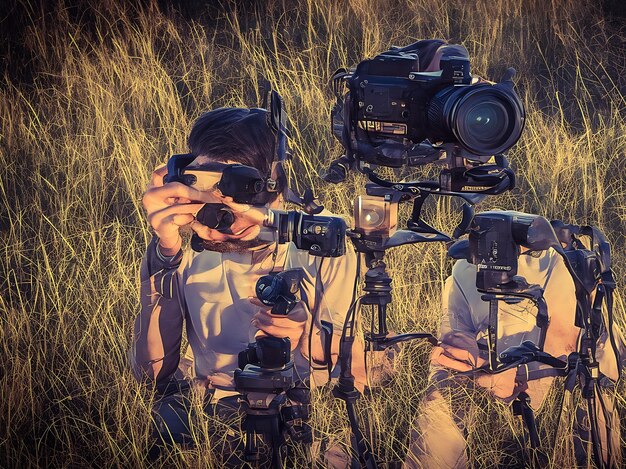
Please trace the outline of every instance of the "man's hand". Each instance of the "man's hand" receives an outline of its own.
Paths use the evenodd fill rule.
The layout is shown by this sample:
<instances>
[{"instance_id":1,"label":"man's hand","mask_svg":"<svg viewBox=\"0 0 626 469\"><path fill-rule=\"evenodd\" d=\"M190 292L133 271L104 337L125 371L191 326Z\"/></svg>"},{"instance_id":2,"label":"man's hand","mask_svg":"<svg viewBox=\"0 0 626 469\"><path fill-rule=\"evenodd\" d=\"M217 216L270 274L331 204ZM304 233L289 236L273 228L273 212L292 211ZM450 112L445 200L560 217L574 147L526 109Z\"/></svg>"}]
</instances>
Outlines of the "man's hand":
<instances>
[{"instance_id":1,"label":"man's hand","mask_svg":"<svg viewBox=\"0 0 626 469\"><path fill-rule=\"evenodd\" d=\"M215 242L236 240L247 241L256 238L260 233L262 227L268 216L268 207L259 207L246 204L242 204L234 202L232 197L225 197L217 188L212 194L214 201L228 206L234 215L235 219L230 228L234 234L225 234L210 228L198 222L192 222L190 226L198 235L202 239Z\"/></svg>"},{"instance_id":2,"label":"man's hand","mask_svg":"<svg viewBox=\"0 0 626 469\"><path fill-rule=\"evenodd\" d=\"M156 168L152 175L150 184L143 196L142 202L147 212L147 218L155 233L159 238L159 248L162 254L168 256L174 255L180 248L182 240L179 234L179 228L192 222L196 214L205 203L216 202L215 196L211 193L199 191L193 188L177 182L164 184L163 179L167 172L167 167L163 165Z\"/></svg>"},{"instance_id":3,"label":"man's hand","mask_svg":"<svg viewBox=\"0 0 626 469\"><path fill-rule=\"evenodd\" d=\"M515 391L517 368L511 368L502 372L494 374L482 372L478 374L475 380L476 384L486 389L500 399L507 399L511 397Z\"/></svg>"},{"instance_id":4,"label":"man's hand","mask_svg":"<svg viewBox=\"0 0 626 469\"><path fill-rule=\"evenodd\" d=\"M473 337L459 332L454 332L445 335L442 339L442 343L438 346L434 347L431 353L431 363L445 367L453 370L462 372L475 370L484 366L488 362L479 356L479 352L478 345ZM495 374L484 372L478 372L475 378L475 383L491 392L497 397L502 399L506 399L512 396L515 390L516 368L512 368L503 372Z\"/></svg>"},{"instance_id":5,"label":"man's hand","mask_svg":"<svg viewBox=\"0 0 626 469\"><path fill-rule=\"evenodd\" d=\"M308 315L307 308L301 300L288 315L274 315L270 313L271 308L263 304L256 297L250 297L249 301L260 309L253 317L251 324L259 330L254 337L272 336L281 338L286 337L290 338L292 352L296 349L303 335Z\"/></svg>"},{"instance_id":6,"label":"man's hand","mask_svg":"<svg viewBox=\"0 0 626 469\"><path fill-rule=\"evenodd\" d=\"M483 365L485 361L476 355L472 354L468 349L461 348L442 342L439 346L435 346L431 353L431 363L438 365L440 365L453 370L463 372L475 369Z\"/></svg>"}]
</instances>

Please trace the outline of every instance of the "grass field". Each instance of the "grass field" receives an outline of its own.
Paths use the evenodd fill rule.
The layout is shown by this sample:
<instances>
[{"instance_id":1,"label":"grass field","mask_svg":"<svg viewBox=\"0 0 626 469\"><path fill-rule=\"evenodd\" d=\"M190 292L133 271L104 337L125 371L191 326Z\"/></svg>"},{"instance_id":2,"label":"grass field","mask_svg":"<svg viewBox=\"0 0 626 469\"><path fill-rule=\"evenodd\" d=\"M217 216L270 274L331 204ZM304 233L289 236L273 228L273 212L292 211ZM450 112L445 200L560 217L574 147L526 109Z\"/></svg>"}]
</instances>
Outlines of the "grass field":
<instances>
[{"instance_id":1,"label":"grass field","mask_svg":"<svg viewBox=\"0 0 626 469\"><path fill-rule=\"evenodd\" d=\"M185 137L198 113L218 106L254 106L259 104L258 84L264 76L282 93L293 123L293 144L297 180L316 187L330 210L350 217L352 199L363 189L364 177L353 174L344 186L328 186L315 173L340 153L328 126L332 95L327 82L335 69L356 64L361 58L426 37L457 40L469 49L475 74L497 81L508 65L518 69L516 83L529 117L523 137L509 154L520 184L513 192L484 201L478 210L496 206L533 212L552 218L600 225L612 241L617 281L625 284L626 172L626 33L623 19L609 17L596 2L580 0L417 0L309 0L250 2L223 1L220 8L190 1L182 14L153 2L82 1L55 6L23 0L10 3L2 23L3 55L0 102L0 467L143 466L148 439L151 398L131 376L126 357L138 304L138 266L150 236L140 200L153 168L172 154L186 150ZM427 379L428 345L406 345L398 355L395 377L387 388L358 403L380 462L389 466L405 457L408 431ZM452 265L441 245L401 247L389 254L389 271L395 278L390 320L395 331L437 331L442 285ZM470 448L471 459L480 467L495 464L502 456L497 444L511 431L522 431L504 406L479 396ZM314 428L329 439L346 445L349 428L341 406L323 389L314 394ZM216 463L207 444L195 450L175 450L158 463L181 467L212 467ZM427 208L427 217L436 226L449 231L459 218L451 204L442 201ZM552 467L572 466L565 442L554 451ZM617 322L625 325L623 297L616 296Z\"/></svg>"}]
</instances>

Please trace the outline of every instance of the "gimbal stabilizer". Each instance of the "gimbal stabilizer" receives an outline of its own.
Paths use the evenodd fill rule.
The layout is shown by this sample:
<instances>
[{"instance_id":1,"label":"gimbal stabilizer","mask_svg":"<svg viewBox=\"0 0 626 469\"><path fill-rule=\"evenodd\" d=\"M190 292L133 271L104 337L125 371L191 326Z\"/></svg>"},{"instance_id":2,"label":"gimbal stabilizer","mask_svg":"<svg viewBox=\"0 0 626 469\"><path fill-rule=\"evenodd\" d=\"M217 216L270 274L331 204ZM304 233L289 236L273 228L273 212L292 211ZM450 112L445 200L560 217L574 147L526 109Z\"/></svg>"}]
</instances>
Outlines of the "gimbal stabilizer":
<instances>
[{"instance_id":1,"label":"gimbal stabilizer","mask_svg":"<svg viewBox=\"0 0 626 469\"><path fill-rule=\"evenodd\" d=\"M363 465L368 468L377 467L366 440L359 428L354 405L355 401L359 398L359 393L354 386L354 378L351 371L352 345L354 341L354 325L363 305L375 307L377 329L366 334L366 351L379 351L401 342L416 339L424 339L436 346L438 341L431 333L415 332L396 335L390 335L387 325L387 305L391 302L392 294L391 279L386 270L384 255L386 250L400 245L429 242L449 242L464 233L472 220L473 212L472 205L483 197L476 194L447 191L434 181L402 183L393 183L382 179L372 172L367 175L373 183L366 185L366 192L368 196L378 197L392 204L413 201L412 213L405 229L399 230L389 236L367 233L365 229L356 228L347 232L357 252L364 255L368 270L365 275L364 294L353 301L345 322L340 345L339 360L341 371L338 383L333 390L333 395L345 402L352 430L353 466ZM452 237L436 229L420 218L424 202L432 194L459 197L465 200L462 221L455 229Z\"/></svg>"}]
</instances>

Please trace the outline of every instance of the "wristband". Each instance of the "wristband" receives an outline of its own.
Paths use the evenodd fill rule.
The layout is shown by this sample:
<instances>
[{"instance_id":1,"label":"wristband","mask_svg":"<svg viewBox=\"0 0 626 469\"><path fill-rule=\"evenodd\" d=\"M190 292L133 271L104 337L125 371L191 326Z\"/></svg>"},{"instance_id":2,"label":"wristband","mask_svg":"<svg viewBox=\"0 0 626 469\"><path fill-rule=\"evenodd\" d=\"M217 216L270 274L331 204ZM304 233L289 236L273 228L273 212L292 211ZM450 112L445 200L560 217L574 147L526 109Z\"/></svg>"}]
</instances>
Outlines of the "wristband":
<instances>
[{"instance_id":1,"label":"wristband","mask_svg":"<svg viewBox=\"0 0 626 469\"><path fill-rule=\"evenodd\" d=\"M175 260L176 257L180 254L181 250L179 247L179 250L172 256L165 256L161 253L160 248L160 241L157 237L155 248L155 252L158 259L162 262L168 264Z\"/></svg>"}]
</instances>

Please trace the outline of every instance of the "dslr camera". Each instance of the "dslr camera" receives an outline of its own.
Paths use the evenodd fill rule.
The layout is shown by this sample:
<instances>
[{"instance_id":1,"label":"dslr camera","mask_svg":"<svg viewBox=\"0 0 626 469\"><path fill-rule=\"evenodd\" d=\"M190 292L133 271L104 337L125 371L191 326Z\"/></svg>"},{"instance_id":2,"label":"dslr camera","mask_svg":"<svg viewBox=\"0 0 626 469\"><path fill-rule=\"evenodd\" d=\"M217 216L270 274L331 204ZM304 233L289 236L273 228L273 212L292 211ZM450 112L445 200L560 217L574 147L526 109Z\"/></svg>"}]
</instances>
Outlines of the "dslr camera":
<instances>
[{"instance_id":1,"label":"dslr camera","mask_svg":"<svg viewBox=\"0 0 626 469\"><path fill-rule=\"evenodd\" d=\"M275 199L279 192L284 189L281 182L263 174L256 168L240 164L229 164L217 162L206 163L198 167L188 167L195 158L192 154L172 155L168 162L168 171L163 182L179 182L202 191L212 191L218 188L224 196L232 197L236 203L263 206ZM337 257L345 254L345 239L346 225L343 218L308 214L300 211L288 211L270 210L266 230L260 234L270 242L276 241L280 244L294 242L297 248L316 256ZM196 215L196 219L205 226L227 234L232 234L231 227L235 220L235 215L229 206L221 203L206 203ZM204 249L202 239L194 234L192 244L193 250L200 251Z\"/></svg>"},{"instance_id":2,"label":"dslr camera","mask_svg":"<svg viewBox=\"0 0 626 469\"><path fill-rule=\"evenodd\" d=\"M517 275L518 269L518 259L522 246L532 251L546 250L551 247L555 247L558 242L552 226L548 220L542 216L513 211L489 211L475 215L469 227L468 248L465 258L477 268L477 275L476 286L479 291L490 292L515 292L520 286L520 279Z\"/></svg>"},{"instance_id":3,"label":"dslr camera","mask_svg":"<svg viewBox=\"0 0 626 469\"><path fill-rule=\"evenodd\" d=\"M356 164L360 170L363 164L391 167L418 166L440 161L446 165L440 176L441 187L449 191L472 192L486 192L505 178L512 179L507 187L499 187L499 193L514 185L513 174L505 162L487 163L492 156L501 155L519 141L524 125L525 113L522 103L513 88L514 69L508 69L500 83L494 84L471 77L469 59L461 46L443 46L440 64L441 70L430 72L421 71L420 56L425 40L401 48L395 47L373 58L362 61L352 71L340 70L333 76L332 85L337 101L331 112L332 131L345 149L345 155L332 163L329 169L323 176L328 182L341 182L350 168Z\"/></svg>"}]
</instances>

